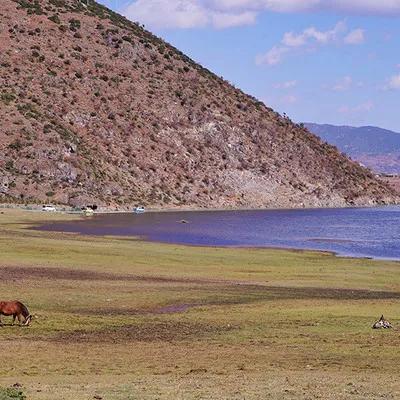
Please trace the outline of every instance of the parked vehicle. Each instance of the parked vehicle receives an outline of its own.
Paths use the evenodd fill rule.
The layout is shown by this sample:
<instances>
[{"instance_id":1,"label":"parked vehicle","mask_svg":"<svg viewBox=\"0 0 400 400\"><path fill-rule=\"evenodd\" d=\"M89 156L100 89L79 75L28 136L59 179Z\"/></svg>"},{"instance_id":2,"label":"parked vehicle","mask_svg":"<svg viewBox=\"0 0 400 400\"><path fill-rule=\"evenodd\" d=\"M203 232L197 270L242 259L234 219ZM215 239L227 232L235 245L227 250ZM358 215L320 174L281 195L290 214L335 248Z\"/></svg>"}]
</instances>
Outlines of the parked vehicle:
<instances>
[{"instance_id":1,"label":"parked vehicle","mask_svg":"<svg viewBox=\"0 0 400 400\"><path fill-rule=\"evenodd\" d=\"M94 214L94 210L93 209L89 207L85 207L82 211L85 216L92 216Z\"/></svg>"},{"instance_id":2,"label":"parked vehicle","mask_svg":"<svg viewBox=\"0 0 400 400\"><path fill-rule=\"evenodd\" d=\"M56 211L56 207L52 205L43 205L42 207L42 211L49 212L54 212Z\"/></svg>"},{"instance_id":3,"label":"parked vehicle","mask_svg":"<svg viewBox=\"0 0 400 400\"><path fill-rule=\"evenodd\" d=\"M145 212L145 208L142 206L138 206L134 208L133 212L136 213L143 213Z\"/></svg>"}]
</instances>

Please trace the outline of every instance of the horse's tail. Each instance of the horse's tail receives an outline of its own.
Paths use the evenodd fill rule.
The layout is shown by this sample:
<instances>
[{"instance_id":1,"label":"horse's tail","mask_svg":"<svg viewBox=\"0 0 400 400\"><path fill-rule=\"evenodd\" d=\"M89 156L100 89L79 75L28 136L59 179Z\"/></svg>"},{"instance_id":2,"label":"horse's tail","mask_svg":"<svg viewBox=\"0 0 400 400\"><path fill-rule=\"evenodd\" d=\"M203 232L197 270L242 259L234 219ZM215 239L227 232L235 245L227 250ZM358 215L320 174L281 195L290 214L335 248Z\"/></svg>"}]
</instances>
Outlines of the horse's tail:
<instances>
[{"instance_id":1,"label":"horse's tail","mask_svg":"<svg viewBox=\"0 0 400 400\"><path fill-rule=\"evenodd\" d=\"M29 325L30 321L31 323L32 316L27 308L24 304L20 303L21 307L21 312L25 320L24 325Z\"/></svg>"}]
</instances>

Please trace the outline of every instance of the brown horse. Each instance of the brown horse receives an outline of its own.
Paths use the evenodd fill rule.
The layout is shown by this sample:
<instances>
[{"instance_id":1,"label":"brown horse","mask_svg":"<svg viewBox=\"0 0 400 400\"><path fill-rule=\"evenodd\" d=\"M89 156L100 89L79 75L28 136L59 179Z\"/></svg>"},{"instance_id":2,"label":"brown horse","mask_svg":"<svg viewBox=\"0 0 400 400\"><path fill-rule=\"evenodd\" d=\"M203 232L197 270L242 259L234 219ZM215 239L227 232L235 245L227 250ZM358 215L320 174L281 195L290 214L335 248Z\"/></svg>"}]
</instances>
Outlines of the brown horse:
<instances>
[{"instance_id":1,"label":"brown horse","mask_svg":"<svg viewBox=\"0 0 400 400\"><path fill-rule=\"evenodd\" d=\"M18 301L0 301L0 315L9 316L13 316L13 324L15 323L15 319L18 318L19 323L27 326L31 323L32 316L25 305ZM22 324L22 317L24 318L24 322ZM0 319L0 326L2 323Z\"/></svg>"}]
</instances>

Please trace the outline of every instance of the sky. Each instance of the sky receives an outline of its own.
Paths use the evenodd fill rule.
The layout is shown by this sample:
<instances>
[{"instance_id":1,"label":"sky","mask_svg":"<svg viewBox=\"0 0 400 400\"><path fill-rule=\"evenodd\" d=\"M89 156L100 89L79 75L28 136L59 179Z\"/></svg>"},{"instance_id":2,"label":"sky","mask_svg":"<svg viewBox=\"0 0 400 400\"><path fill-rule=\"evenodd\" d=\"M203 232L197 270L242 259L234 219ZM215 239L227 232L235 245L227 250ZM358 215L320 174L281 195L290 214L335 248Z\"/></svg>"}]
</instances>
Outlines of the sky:
<instances>
[{"instance_id":1,"label":"sky","mask_svg":"<svg viewBox=\"0 0 400 400\"><path fill-rule=\"evenodd\" d=\"M400 132L400 0L131 0L99 0L103 4L124 15L131 20L144 24L146 28L181 50L195 60L244 91L256 97L280 113L285 113L295 122L309 122L359 126L372 125Z\"/></svg>"}]
</instances>

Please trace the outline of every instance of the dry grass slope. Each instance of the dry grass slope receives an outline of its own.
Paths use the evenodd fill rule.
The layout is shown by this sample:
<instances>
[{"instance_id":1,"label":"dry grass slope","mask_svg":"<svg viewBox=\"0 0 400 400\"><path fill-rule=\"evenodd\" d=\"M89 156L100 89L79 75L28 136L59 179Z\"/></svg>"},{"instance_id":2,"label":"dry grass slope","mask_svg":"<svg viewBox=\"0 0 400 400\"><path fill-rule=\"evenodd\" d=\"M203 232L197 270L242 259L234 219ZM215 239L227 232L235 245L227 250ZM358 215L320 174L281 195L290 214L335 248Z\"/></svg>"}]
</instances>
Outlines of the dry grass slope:
<instances>
[{"instance_id":1,"label":"dry grass slope","mask_svg":"<svg viewBox=\"0 0 400 400\"><path fill-rule=\"evenodd\" d=\"M91 204L129 206L138 202L156 206L253 207L341 206L356 204L378 204L396 201L396 195L385 183L379 182L366 170L351 162L334 148L322 142L301 126L295 124L197 64L176 49L135 24L90 0L88 7L76 0L2 0L0 16L0 197L3 201L24 202L48 201L74 205Z\"/></svg>"}]
</instances>

